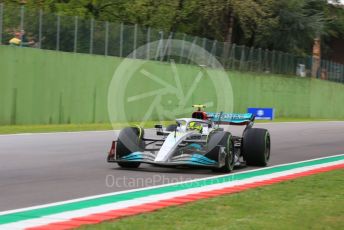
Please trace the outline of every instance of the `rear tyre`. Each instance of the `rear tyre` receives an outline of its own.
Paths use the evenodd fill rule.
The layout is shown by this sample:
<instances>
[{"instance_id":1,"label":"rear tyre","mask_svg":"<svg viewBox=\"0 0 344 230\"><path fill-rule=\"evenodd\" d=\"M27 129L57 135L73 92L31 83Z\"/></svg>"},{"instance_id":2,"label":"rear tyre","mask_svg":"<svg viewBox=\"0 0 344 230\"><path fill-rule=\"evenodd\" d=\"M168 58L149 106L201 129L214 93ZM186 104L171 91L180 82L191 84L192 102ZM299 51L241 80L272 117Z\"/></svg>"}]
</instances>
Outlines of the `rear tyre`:
<instances>
[{"instance_id":1,"label":"rear tyre","mask_svg":"<svg viewBox=\"0 0 344 230\"><path fill-rule=\"evenodd\" d=\"M268 131L269 130L258 128L250 128L245 131L243 138L242 149L243 153L243 157L246 162L247 165L254 166L266 166L269 160L270 156L270 146L271 148L270 139L270 135Z\"/></svg>"},{"instance_id":2,"label":"rear tyre","mask_svg":"<svg viewBox=\"0 0 344 230\"><path fill-rule=\"evenodd\" d=\"M139 127L128 127L123 129L122 129L119 135L116 149L116 153L119 159L131 153L141 151L144 149L144 144L145 146L143 139L144 133L144 129ZM140 163L141 162L118 162L119 167L130 168L135 168L139 167Z\"/></svg>"}]
</instances>

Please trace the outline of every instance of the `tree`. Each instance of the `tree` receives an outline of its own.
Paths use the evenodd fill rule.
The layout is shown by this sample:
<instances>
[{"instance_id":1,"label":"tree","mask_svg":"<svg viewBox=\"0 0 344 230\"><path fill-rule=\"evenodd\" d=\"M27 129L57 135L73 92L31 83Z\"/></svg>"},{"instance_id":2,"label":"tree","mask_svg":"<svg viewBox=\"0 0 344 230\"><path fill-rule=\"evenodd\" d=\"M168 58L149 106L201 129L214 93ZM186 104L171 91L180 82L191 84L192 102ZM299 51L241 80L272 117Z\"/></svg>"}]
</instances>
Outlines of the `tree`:
<instances>
[{"instance_id":1,"label":"tree","mask_svg":"<svg viewBox=\"0 0 344 230\"><path fill-rule=\"evenodd\" d=\"M138 24L142 26L156 28L160 30L184 33L230 43L234 43L284 51L301 55L310 53L314 37L321 36L325 44L333 37L343 36L344 26L344 16L343 9L328 4L327 0L206 0L127 0L25 0L26 8L41 8L46 12L54 12L60 15L76 16L86 19L92 18L96 20L113 22L118 21L128 24ZM0 0L0 2L19 5L24 0ZM338 3L339 0L332 0Z\"/></svg>"},{"instance_id":2,"label":"tree","mask_svg":"<svg viewBox=\"0 0 344 230\"><path fill-rule=\"evenodd\" d=\"M322 10L323 4L326 4L326 0L285 0L276 2L273 10L279 23L273 24L271 28L258 36L255 42L257 46L265 47L287 52L290 52L302 55L308 51L309 53L313 44L313 39L320 35L325 33L324 26L324 18Z\"/></svg>"}]
</instances>

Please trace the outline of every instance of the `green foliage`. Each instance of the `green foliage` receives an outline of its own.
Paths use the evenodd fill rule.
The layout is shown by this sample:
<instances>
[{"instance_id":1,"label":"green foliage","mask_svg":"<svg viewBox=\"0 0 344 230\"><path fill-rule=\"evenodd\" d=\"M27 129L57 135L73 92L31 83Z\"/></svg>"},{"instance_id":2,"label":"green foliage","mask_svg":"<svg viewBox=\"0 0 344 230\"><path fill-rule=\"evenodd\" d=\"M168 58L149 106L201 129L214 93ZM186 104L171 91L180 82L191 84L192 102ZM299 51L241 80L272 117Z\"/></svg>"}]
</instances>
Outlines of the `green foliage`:
<instances>
[{"instance_id":1,"label":"green foliage","mask_svg":"<svg viewBox=\"0 0 344 230\"><path fill-rule=\"evenodd\" d=\"M290 0L286 1L278 1L274 6L273 10L278 23L276 23L264 34L260 34L259 39L255 40L257 45L263 47L271 48L287 52L290 52L298 54L303 54L307 51L309 52L313 44L313 40L318 36L325 33L324 26L324 17L322 11L325 4L326 6L326 1L320 0Z\"/></svg>"},{"instance_id":2,"label":"green foliage","mask_svg":"<svg viewBox=\"0 0 344 230\"><path fill-rule=\"evenodd\" d=\"M201 37L223 41L229 41L250 46L258 46L264 48L274 49L301 55L311 53L314 38L321 35L325 42L329 42L331 37L343 37L344 31L344 9L328 4L327 0L210 0L206 1L202 0L115 0L1 0L7 4L15 4L26 3L26 7L36 9L41 8L46 12L54 12L60 15L77 16L87 19L91 18L102 21L119 21L129 24L138 24L168 31L181 32ZM338 0L332 1L338 3Z\"/></svg>"}]
</instances>

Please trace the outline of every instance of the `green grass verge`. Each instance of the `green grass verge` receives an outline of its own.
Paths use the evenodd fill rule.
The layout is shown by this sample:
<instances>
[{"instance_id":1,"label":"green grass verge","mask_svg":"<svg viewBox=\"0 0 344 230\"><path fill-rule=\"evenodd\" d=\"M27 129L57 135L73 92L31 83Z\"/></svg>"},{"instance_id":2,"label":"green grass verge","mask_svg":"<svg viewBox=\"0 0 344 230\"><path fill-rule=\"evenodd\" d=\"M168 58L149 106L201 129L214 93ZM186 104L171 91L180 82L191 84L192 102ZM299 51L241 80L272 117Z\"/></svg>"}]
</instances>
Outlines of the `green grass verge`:
<instances>
[{"instance_id":1,"label":"green grass verge","mask_svg":"<svg viewBox=\"0 0 344 230\"><path fill-rule=\"evenodd\" d=\"M25 133L29 133L62 132L85 131L96 131L103 130L120 129L128 125L127 123L116 123L113 127L108 123L99 123L95 124L64 124L42 125L20 125L4 126L0 126L0 134L8 134ZM154 121L150 121L145 123L144 127L149 128L154 127L155 124L161 123L165 125L172 123L168 121L158 122ZM135 125L139 124L139 122L129 122L129 125Z\"/></svg>"},{"instance_id":2,"label":"green grass verge","mask_svg":"<svg viewBox=\"0 0 344 230\"><path fill-rule=\"evenodd\" d=\"M84 131L110 130L114 128L108 123L102 123L98 124L63 124L41 125L18 125L4 126L0 126L0 134L30 133L51 132L61 132ZM300 118L278 118L273 121L263 121L257 120L256 123L275 122L294 122L315 121L329 121L334 119L322 119ZM150 121L145 123L145 128L150 128L154 126L154 124L161 123L165 125L173 123L173 121L166 121L160 122L154 121ZM126 123L117 123L113 125L115 129L120 129L126 126ZM139 122L130 122L130 126L131 125L139 124Z\"/></svg>"},{"instance_id":3,"label":"green grass verge","mask_svg":"<svg viewBox=\"0 0 344 230\"><path fill-rule=\"evenodd\" d=\"M274 185L252 189L239 193L216 197L217 198L206 199L176 207L170 207L151 213L143 214L114 221L109 221L96 225L85 225L80 228L82 230L94 229L98 230L107 229L145 229L149 230L156 229L196 229L283 229L344 229L344 170L337 170L329 172L289 181L284 182Z\"/></svg>"}]
</instances>

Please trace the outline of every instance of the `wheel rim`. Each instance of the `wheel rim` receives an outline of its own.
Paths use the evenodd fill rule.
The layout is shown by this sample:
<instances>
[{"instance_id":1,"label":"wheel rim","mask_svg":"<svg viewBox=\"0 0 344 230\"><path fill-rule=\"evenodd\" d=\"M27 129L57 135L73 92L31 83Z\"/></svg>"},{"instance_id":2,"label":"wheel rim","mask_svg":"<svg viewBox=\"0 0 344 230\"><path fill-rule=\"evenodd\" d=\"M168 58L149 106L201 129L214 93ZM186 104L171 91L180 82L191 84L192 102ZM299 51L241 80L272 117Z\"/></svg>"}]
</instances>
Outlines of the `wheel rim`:
<instances>
[{"instance_id":1,"label":"wheel rim","mask_svg":"<svg viewBox=\"0 0 344 230\"><path fill-rule=\"evenodd\" d=\"M270 156L270 137L267 133L266 141L265 156L266 162L269 160Z\"/></svg>"},{"instance_id":2,"label":"wheel rim","mask_svg":"<svg viewBox=\"0 0 344 230\"><path fill-rule=\"evenodd\" d=\"M228 151L227 155L228 153L228 163L230 170L233 170L235 161L234 156L234 151L232 143L232 141L229 141Z\"/></svg>"}]
</instances>

